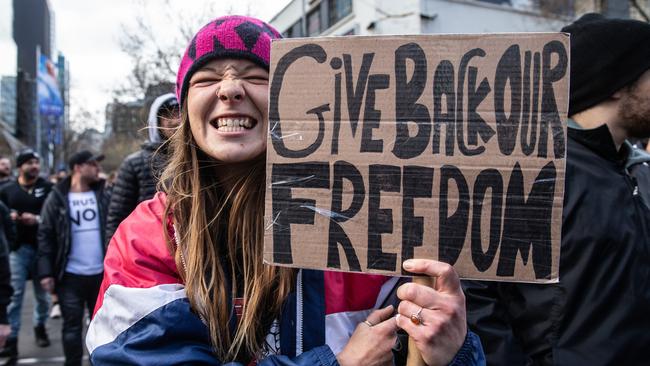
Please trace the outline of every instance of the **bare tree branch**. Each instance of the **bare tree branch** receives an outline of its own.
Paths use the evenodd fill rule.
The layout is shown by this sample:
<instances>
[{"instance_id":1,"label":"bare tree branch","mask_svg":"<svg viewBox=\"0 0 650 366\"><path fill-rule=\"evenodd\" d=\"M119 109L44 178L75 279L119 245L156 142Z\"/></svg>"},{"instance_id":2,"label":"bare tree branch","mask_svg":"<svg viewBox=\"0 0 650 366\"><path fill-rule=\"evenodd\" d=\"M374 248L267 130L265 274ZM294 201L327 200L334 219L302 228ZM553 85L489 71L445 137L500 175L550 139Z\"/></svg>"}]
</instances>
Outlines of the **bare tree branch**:
<instances>
[{"instance_id":1,"label":"bare tree branch","mask_svg":"<svg viewBox=\"0 0 650 366\"><path fill-rule=\"evenodd\" d=\"M235 13L232 5L224 13L223 4L216 2L206 2L200 9L192 10L183 9L179 10L172 7L170 1L158 2L154 5L150 2L139 0L135 2L134 16L132 22L122 24L118 40L121 50L131 59L131 71L120 84L113 88L113 96L119 101L125 101L144 98L148 88L163 83L174 83L178 65L187 44L198 29L212 19L217 14L224 14ZM155 23L151 17L153 6L157 14L163 16L165 29L160 29L159 23ZM251 12L251 1L245 1L239 8L246 6L247 12Z\"/></svg>"},{"instance_id":2,"label":"bare tree branch","mask_svg":"<svg viewBox=\"0 0 650 366\"><path fill-rule=\"evenodd\" d=\"M650 22L650 17L648 14L638 2L638 0L630 0L631 5L636 9L641 16L646 22Z\"/></svg>"}]
</instances>

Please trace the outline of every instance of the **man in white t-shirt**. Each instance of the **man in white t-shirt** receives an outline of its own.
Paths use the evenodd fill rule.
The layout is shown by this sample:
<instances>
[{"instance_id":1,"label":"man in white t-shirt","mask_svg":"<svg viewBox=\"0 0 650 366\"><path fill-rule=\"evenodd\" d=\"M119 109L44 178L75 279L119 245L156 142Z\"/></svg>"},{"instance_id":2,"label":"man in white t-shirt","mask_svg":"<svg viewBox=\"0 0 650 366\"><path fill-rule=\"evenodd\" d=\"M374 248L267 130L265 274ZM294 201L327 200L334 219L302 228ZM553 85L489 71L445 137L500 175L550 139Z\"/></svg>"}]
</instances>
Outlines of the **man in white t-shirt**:
<instances>
[{"instance_id":1,"label":"man in white t-shirt","mask_svg":"<svg viewBox=\"0 0 650 366\"><path fill-rule=\"evenodd\" d=\"M63 319L62 339L66 360L65 365L81 365L83 353L82 336L84 313L84 307L92 314L103 275L103 261L106 247L103 234L105 227L105 206L103 198L104 181L99 178L101 155L97 156L88 151L79 151L69 159L70 176L55 186L45 202L41 214L38 237L37 272L42 286L45 290L58 295Z\"/></svg>"}]
</instances>

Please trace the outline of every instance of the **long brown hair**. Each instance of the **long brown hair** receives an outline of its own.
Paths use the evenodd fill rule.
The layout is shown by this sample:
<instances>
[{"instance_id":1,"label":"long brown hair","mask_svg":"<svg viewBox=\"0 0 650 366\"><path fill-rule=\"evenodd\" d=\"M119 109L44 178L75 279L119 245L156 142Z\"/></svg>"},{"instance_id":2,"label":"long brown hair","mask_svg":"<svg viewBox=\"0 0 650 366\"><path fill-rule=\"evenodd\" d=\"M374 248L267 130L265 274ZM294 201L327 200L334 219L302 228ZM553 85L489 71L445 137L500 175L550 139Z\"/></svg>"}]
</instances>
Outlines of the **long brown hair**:
<instances>
[{"instance_id":1,"label":"long brown hair","mask_svg":"<svg viewBox=\"0 0 650 366\"><path fill-rule=\"evenodd\" d=\"M250 169L234 178L227 193L222 187L216 176L217 161L204 154L196 144L191 132L186 101L182 107L181 124L170 140L170 159L160 181L162 190L167 194L165 217L173 216L177 241L168 237L167 243L180 270L191 307L207 323L214 351L221 361L248 360L259 355L271 322L279 316L282 305L291 289L294 279L294 270L264 265L262 261L265 165L263 156L250 163ZM228 324L233 312L228 306L238 287L243 289L245 307L236 332L232 335ZM230 294L228 290L227 274L231 278Z\"/></svg>"}]
</instances>

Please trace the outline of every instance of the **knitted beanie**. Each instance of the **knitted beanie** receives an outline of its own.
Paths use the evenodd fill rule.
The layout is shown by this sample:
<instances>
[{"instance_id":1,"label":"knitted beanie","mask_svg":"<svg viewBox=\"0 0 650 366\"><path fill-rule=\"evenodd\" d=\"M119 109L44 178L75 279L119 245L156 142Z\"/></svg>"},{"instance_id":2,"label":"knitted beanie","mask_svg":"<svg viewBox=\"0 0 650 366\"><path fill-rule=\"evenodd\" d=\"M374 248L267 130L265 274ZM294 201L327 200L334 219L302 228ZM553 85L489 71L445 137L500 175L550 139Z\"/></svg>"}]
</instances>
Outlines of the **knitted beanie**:
<instances>
[{"instance_id":1,"label":"knitted beanie","mask_svg":"<svg viewBox=\"0 0 650 366\"><path fill-rule=\"evenodd\" d=\"M627 19L607 19L599 14L591 13L583 16L573 23L561 29L570 34L571 46L571 64L569 116L589 108L605 100L622 88L636 81L644 72L650 68L650 24L639 21Z\"/></svg>"},{"instance_id":2,"label":"knitted beanie","mask_svg":"<svg viewBox=\"0 0 650 366\"><path fill-rule=\"evenodd\" d=\"M249 60L268 70L269 69L271 40L281 38L280 33L268 24L260 20L244 16L223 16L215 19L201 28L191 41L184 54L177 74L176 91L177 98L182 106L187 94L191 77L194 73L210 61L216 58L241 58Z\"/></svg>"},{"instance_id":3,"label":"knitted beanie","mask_svg":"<svg viewBox=\"0 0 650 366\"><path fill-rule=\"evenodd\" d=\"M33 150L29 148L22 150L17 153L15 158L16 162L16 167L20 167L21 166L28 161L32 159L36 159L40 161L40 157L38 153Z\"/></svg>"}]
</instances>

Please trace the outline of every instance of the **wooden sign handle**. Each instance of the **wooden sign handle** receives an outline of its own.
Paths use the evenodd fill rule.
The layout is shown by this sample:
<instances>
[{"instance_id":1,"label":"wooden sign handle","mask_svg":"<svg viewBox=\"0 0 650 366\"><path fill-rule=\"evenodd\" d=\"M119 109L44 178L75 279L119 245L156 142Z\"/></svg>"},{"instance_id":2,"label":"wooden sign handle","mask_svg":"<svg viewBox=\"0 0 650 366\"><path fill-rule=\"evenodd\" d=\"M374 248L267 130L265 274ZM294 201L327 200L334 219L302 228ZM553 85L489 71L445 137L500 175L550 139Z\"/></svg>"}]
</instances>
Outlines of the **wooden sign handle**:
<instances>
[{"instance_id":1,"label":"wooden sign handle","mask_svg":"<svg viewBox=\"0 0 650 366\"><path fill-rule=\"evenodd\" d=\"M422 358L420 353L416 346L414 341L409 336L408 347L408 352L406 366L427 366ZM434 288L436 279L432 277L426 277L413 277L413 281L414 283Z\"/></svg>"}]
</instances>

